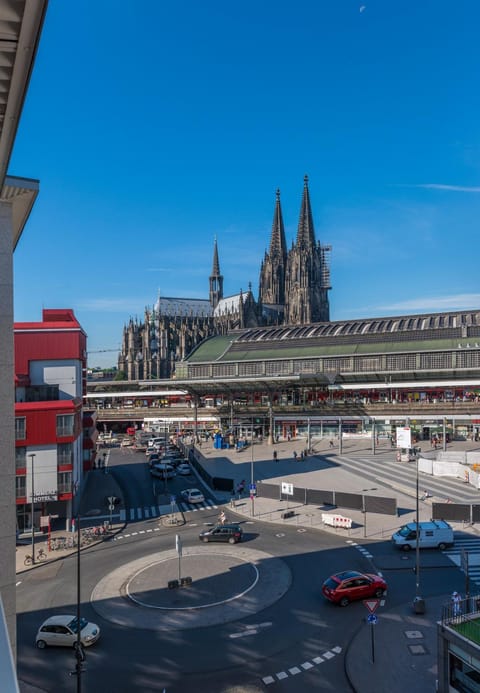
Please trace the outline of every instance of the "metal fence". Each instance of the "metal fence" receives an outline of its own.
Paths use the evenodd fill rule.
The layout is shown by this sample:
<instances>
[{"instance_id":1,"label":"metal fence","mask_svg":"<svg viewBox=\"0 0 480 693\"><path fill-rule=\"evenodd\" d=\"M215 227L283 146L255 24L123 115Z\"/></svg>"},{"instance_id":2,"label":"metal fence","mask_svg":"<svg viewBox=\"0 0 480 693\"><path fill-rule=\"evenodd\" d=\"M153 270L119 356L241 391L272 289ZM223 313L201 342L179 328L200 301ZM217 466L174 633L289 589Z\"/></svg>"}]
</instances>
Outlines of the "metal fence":
<instances>
[{"instance_id":1,"label":"metal fence","mask_svg":"<svg viewBox=\"0 0 480 693\"><path fill-rule=\"evenodd\" d=\"M288 495L288 499L306 505L325 505L374 513L392 515L397 515L397 498L348 493L340 491L311 489L299 487L293 487L293 495ZM273 483L257 482L257 496L270 499L281 500L287 497L282 491L281 483Z\"/></svg>"}]
</instances>

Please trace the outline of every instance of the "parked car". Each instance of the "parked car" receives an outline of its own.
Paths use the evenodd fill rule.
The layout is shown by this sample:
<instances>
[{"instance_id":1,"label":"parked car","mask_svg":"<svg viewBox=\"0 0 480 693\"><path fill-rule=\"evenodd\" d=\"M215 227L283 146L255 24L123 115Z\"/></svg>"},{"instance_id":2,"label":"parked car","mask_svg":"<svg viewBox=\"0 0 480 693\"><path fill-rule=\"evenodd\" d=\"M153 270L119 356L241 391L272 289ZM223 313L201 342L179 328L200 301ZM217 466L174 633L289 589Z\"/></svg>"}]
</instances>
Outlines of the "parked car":
<instances>
[{"instance_id":1,"label":"parked car","mask_svg":"<svg viewBox=\"0 0 480 693\"><path fill-rule=\"evenodd\" d=\"M78 638L77 634L78 630L77 626L78 622L76 616L63 614L53 616L44 621L37 632L36 639L36 647L43 649L47 646L59 646L74 647ZM82 644L87 647L93 645L100 637L100 627L94 623L88 622L85 618L80 618L80 639Z\"/></svg>"},{"instance_id":2,"label":"parked car","mask_svg":"<svg viewBox=\"0 0 480 693\"><path fill-rule=\"evenodd\" d=\"M162 479L170 479L175 477L175 470L173 466L168 464L162 463L156 463L151 466L150 472L152 476Z\"/></svg>"},{"instance_id":3,"label":"parked car","mask_svg":"<svg viewBox=\"0 0 480 693\"><path fill-rule=\"evenodd\" d=\"M240 542L242 540L243 532L241 526L234 524L227 524L223 525L218 525L200 532L199 539L204 542L226 542L233 544Z\"/></svg>"},{"instance_id":4,"label":"parked car","mask_svg":"<svg viewBox=\"0 0 480 693\"><path fill-rule=\"evenodd\" d=\"M371 598L372 597L380 598L384 595L387 589L387 584L383 578L375 574L364 574L357 571L344 571L331 576L323 583L322 590L323 595L330 601L341 606L346 606L352 601Z\"/></svg>"},{"instance_id":5,"label":"parked car","mask_svg":"<svg viewBox=\"0 0 480 693\"><path fill-rule=\"evenodd\" d=\"M181 492L182 499L190 503L197 503L204 502L205 499L203 494L199 490L195 488L190 488L192 489L187 489Z\"/></svg>"},{"instance_id":6,"label":"parked car","mask_svg":"<svg viewBox=\"0 0 480 693\"><path fill-rule=\"evenodd\" d=\"M179 475L190 475L192 471L190 465L187 463L183 463L179 464L176 470Z\"/></svg>"}]
</instances>

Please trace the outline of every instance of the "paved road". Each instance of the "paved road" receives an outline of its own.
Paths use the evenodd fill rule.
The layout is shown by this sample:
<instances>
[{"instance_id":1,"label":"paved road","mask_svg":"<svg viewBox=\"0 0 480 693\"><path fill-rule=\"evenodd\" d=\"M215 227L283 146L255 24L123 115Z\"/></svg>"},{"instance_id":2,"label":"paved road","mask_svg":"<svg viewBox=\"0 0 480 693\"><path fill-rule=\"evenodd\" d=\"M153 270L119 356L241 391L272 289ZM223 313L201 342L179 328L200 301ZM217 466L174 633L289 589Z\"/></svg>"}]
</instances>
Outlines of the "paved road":
<instances>
[{"instance_id":1,"label":"paved road","mask_svg":"<svg viewBox=\"0 0 480 693\"><path fill-rule=\"evenodd\" d=\"M244 524L248 542L237 548L263 552L280 560L292 577L289 589L280 597L260 610L229 622L171 631L124 628L89 600L102 579L107 585L117 570L124 572L128 582L136 572L135 561L162 554L168 562L177 532L188 549L197 549L199 529L215 520L222 497L207 493L206 507L184 510L184 524L173 529L160 524L156 517L136 510L151 508L154 500L144 460L115 450L110 462L112 471L122 479L126 520L135 507L135 520L108 543L89 549L82 554L82 613L102 626L102 639L88 654L83 690L166 690L171 693L189 690L206 690L216 693L254 693L265 690L298 691L321 690L379 692L385 689L371 685L366 664L370 631L365 629L365 607L356 603L343 610L332 606L320 598L319 585L328 574L347 568L382 571L389 585L389 592L379 616L403 612L414 592L413 556L405 557L391 547L388 533L378 533L378 518L369 518L369 531L376 540L357 534L326 532L306 520L309 508L298 509L295 524L264 522L278 518L278 512L257 498L255 518L250 516L248 500L227 512ZM68 675L74 664L71 651L37 651L32 644L38 623L53 612L75 609L76 567L74 557L23 574L18 589L18 667L21 680L49 691L74 690L75 683ZM388 451L373 457L366 450L333 458L327 474L335 474L336 483L357 489L382 483L401 497L406 517L412 506L411 487L415 472L412 466L395 466ZM461 589L459 570L453 569L459 553L441 554L433 553L422 559L422 588L426 597L439 602L454 589ZM320 474L319 487L325 485L325 468L316 469L314 458L295 463L287 455L274 466L268 448L256 447L256 468L267 478L298 479L299 484ZM219 450L217 458L203 448L208 463L225 466L235 479L248 478L250 463L236 456L226 460ZM426 690L436 675L429 664L427 678L418 675L415 685L406 684L412 692ZM442 480L437 492L452 494L470 491L458 482ZM139 591L144 602L155 600L157 587L147 583ZM459 543L470 541L472 549L478 550L477 538L457 530ZM114 608L116 597L105 596L104 609ZM200 484L179 478L177 489ZM354 683L354 689L345 674L345 666ZM387 645L388 629L381 632ZM401 614L394 622L402 623Z\"/></svg>"}]
</instances>

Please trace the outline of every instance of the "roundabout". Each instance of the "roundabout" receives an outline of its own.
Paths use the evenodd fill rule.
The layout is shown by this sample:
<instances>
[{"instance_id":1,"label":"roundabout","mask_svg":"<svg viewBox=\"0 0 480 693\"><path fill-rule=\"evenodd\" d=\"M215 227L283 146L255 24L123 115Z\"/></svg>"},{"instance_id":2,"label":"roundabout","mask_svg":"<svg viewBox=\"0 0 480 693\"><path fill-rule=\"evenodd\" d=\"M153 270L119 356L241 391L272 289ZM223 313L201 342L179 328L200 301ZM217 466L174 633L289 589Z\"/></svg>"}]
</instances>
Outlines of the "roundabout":
<instances>
[{"instance_id":1,"label":"roundabout","mask_svg":"<svg viewBox=\"0 0 480 693\"><path fill-rule=\"evenodd\" d=\"M261 551L237 547L211 546L202 546L195 547L184 547L181 560L174 549L147 555L127 563L104 576L92 590L91 603L96 612L108 621L125 627L161 631L190 629L221 624L244 618L270 606L284 595L291 583L291 574L287 565L280 559ZM168 582L189 576L191 583L171 590Z\"/></svg>"}]
</instances>

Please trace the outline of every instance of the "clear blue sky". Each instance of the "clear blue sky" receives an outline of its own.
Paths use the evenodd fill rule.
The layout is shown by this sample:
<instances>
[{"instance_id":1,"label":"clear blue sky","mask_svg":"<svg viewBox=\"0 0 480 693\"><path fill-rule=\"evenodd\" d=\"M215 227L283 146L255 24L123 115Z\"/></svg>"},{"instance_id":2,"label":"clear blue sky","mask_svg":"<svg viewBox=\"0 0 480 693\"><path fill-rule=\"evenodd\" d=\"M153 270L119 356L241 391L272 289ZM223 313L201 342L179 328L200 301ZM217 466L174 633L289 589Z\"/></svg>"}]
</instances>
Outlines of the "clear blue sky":
<instances>
[{"instance_id":1,"label":"clear blue sky","mask_svg":"<svg viewBox=\"0 0 480 693\"><path fill-rule=\"evenodd\" d=\"M90 0L75 3L50 0L40 47L8 173L40 179L40 194L15 254L15 320L40 320L42 308L72 307L88 335L89 366L116 364L115 352L92 353L119 347L123 325L153 303L159 291L166 296L207 297L214 236L218 241L225 296L246 289L250 280L257 296L259 268L270 234L277 186L280 190L288 245L295 237L304 177L308 173L317 240L332 245L331 320L396 314L480 308L478 230L480 219L480 44L478 38L480 3L476 0L296 0L185 0L181 2Z\"/></svg>"}]
</instances>

